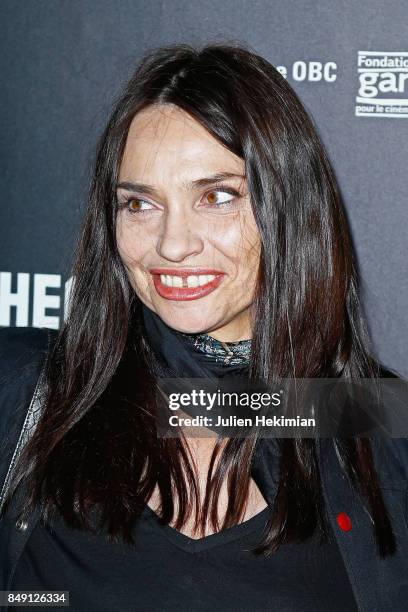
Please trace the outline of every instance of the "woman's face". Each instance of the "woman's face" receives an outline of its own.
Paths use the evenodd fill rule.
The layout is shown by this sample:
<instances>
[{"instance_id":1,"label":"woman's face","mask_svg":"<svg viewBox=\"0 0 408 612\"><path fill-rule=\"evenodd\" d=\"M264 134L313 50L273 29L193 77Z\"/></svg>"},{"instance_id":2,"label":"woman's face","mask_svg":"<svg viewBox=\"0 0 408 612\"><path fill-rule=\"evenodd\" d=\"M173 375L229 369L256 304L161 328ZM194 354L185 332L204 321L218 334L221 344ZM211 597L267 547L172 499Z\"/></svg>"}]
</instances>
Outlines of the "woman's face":
<instances>
[{"instance_id":1,"label":"woman's face","mask_svg":"<svg viewBox=\"0 0 408 612\"><path fill-rule=\"evenodd\" d=\"M163 321L173 328L186 333L207 333L221 341L234 341L252 337L250 313L260 254L260 241L247 190L244 161L223 146L196 121L174 104L149 107L136 115L131 124L120 169L117 190L119 207L117 219L117 241L120 254L135 292L144 304L159 315Z\"/></svg>"}]
</instances>

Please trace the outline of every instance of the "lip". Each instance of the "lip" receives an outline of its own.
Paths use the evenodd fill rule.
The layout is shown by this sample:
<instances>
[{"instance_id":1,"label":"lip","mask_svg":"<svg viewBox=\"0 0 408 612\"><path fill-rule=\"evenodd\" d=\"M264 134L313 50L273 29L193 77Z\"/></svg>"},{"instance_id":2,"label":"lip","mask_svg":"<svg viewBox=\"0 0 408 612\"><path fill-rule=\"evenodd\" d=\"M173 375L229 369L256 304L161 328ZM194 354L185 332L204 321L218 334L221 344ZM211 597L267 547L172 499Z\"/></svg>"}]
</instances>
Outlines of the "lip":
<instances>
[{"instance_id":1,"label":"lip","mask_svg":"<svg viewBox=\"0 0 408 612\"><path fill-rule=\"evenodd\" d=\"M158 275L165 274L177 276L185 277L193 275L216 275L225 274L219 270L201 267L191 268L166 268L153 268L149 270L152 275Z\"/></svg>"},{"instance_id":2,"label":"lip","mask_svg":"<svg viewBox=\"0 0 408 612\"><path fill-rule=\"evenodd\" d=\"M154 268L149 271L152 275L155 288L158 294L165 299L181 301L193 300L201 298L207 295L216 289L223 280L225 273L218 270L205 268L197 268L191 269L185 268L181 269L167 268ZM160 276L166 274L185 278L192 275L215 275L214 279L205 285L197 287L169 287L161 283Z\"/></svg>"}]
</instances>

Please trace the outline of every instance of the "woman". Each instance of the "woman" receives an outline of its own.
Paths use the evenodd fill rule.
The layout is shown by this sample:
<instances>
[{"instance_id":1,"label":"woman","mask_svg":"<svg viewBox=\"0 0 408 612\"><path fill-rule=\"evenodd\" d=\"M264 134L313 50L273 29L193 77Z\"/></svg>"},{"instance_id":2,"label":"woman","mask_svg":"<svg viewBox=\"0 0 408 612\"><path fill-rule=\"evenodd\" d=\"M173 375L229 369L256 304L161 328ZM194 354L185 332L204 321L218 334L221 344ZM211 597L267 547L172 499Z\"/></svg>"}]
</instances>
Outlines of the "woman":
<instances>
[{"instance_id":1,"label":"woman","mask_svg":"<svg viewBox=\"0 0 408 612\"><path fill-rule=\"evenodd\" d=\"M4 387L1 406L10 441L3 464L3 590L69 591L72 610L389 610L404 610L408 587L406 554L408 547L406 500L408 458L406 440L332 439L289 439L161 437L157 435L157 380L162 377L221 378L230 374L265 383L285 378L375 378L386 373L371 354L357 293L357 276L348 226L333 172L310 118L288 83L265 59L242 47L217 44L198 50L186 45L155 49L146 55L119 98L98 147L89 203L73 271L75 279L68 318L59 333L43 330L2 330ZM27 406L37 383L25 420L11 411L10 405Z\"/></svg>"}]
</instances>

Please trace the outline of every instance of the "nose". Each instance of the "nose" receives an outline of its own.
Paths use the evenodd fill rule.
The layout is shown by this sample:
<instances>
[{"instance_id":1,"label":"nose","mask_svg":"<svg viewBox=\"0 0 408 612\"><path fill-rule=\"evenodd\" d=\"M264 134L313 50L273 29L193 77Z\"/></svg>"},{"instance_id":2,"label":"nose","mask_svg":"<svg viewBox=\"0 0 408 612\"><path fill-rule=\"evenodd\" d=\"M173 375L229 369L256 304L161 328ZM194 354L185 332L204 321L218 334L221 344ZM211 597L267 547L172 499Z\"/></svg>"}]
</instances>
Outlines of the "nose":
<instances>
[{"instance_id":1,"label":"nose","mask_svg":"<svg viewBox=\"0 0 408 612\"><path fill-rule=\"evenodd\" d=\"M163 226L157 244L156 250L161 257L170 261L180 262L192 255L200 253L203 249L204 245L203 238L200 234L200 230L193 218L195 216L186 211L175 207L171 210L168 210L163 221Z\"/></svg>"}]
</instances>

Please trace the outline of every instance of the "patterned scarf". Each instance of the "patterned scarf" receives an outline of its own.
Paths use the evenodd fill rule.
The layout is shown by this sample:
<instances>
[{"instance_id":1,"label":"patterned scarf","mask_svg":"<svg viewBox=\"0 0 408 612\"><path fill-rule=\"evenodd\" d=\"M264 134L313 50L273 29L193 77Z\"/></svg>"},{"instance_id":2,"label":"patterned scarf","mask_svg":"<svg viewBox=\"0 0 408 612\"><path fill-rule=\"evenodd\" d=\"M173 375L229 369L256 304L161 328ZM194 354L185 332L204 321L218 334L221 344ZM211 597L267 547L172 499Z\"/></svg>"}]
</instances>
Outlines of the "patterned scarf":
<instances>
[{"instance_id":1,"label":"patterned scarf","mask_svg":"<svg viewBox=\"0 0 408 612\"><path fill-rule=\"evenodd\" d=\"M188 378L222 378L226 376L247 376L249 367L251 351L251 339L234 342L222 342L205 333L189 334L178 331L170 327L152 310L142 304L142 318L145 338L158 361L158 373L162 376Z\"/></svg>"}]
</instances>

